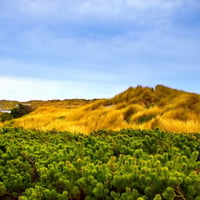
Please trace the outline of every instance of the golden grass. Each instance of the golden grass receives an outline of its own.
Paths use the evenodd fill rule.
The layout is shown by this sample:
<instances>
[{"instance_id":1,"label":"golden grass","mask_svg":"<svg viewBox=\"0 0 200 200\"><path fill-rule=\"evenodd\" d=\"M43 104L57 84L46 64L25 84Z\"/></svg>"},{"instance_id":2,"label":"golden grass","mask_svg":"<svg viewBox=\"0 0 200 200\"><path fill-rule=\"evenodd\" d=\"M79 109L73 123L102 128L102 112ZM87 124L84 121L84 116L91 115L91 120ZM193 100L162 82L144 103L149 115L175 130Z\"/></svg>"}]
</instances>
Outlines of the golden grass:
<instances>
[{"instance_id":1,"label":"golden grass","mask_svg":"<svg viewBox=\"0 0 200 200\"><path fill-rule=\"evenodd\" d=\"M0 127L1 129L4 125L4 123L0 122Z\"/></svg>"},{"instance_id":2,"label":"golden grass","mask_svg":"<svg viewBox=\"0 0 200 200\"><path fill-rule=\"evenodd\" d=\"M124 128L130 128L151 129L157 127L165 131L176 132L185 132L189 133L200 132L200 95L180 91L162 86L157 86L155 89L139 86L135 88L130 88L126 91L118 95L111 99L100 99L89 101L80 100L70 101L63 101L40 102L36 105L37 102L33 102L36 110L20 118L9 121L4 123L0 123L0 127L7 126L22 127L26 129L55 130L60 131L80 132L88 134L91 131L99 129L105 129L118 130Z\"/></svg>"},{"instance_id":3,"label":"golden grass","mask_svg":"<svg viewBox=\"0 0 200 200\"><path fill-rule=\"evenodd\" d=\"M152 107L148 109L147 108L142 110L138 112L134 115L131 117L130 122L131 123L141 124L146 122L149 121L154 118L161 113L161 109L159 107L155 106L156 107Z\"/></svg>"},{"instance_id":4,"label":"golden grass","mask_svg":"<svg viewBox=\"0 0 200 200\"><path fill-rule=\"evenodd\" d=\"M198 113L197 115L197 113L190 110L187 110L183 108L178 108L176 109L170 110L164 113L162 117L166 119L178 120L183 121L188 121L186 120L194 121L198 121L200 120L199 115Z\"/></svg>"},{"instance_id":5,"label":"golden grass","mask_svg":"<svg viewBox=\"0 0 200 200\"><path fill-rule=\"evenodd\" d=\"M132 105L126 106L123 110L124 120L128 122L128 123L130 122L133 115L139 112L144 110L144 106L137 104Z\"/></svg>"},{"instance_id":6,"label":"golden grass","mask_svg":"<svg viewBox=\"0 0 200 200\"><path fill-rule=\"evenodd\" d=\"M174 120L170 119L172 120L162 119L163 118L159 119L159 127L160 129L166 131L171 132L182 133L180 132L189 133L200 133L200 122L198 121L187 120L187 121Z\"/></svg>"},{"instance_id":7,"label":"golden grass","mask_svg":"<svg viewBox=\"0 0 200 200\"><path fill-rule=\"evenodd\" d=\"M52 129L60 131L83 132L88 133L94 130L101 129L105 129L109 128L113 130L121 129L126 127L126 123L123 118L123 114L116 110L111 107L104 107L102 106L98 109L93 109L85 111L85 106L73 110L53 108L51 107L43 107L38 109L32 113L21 118L14 120L14 126L21 127L28 129L53 130Z\"/></svg>"}]
</instances>

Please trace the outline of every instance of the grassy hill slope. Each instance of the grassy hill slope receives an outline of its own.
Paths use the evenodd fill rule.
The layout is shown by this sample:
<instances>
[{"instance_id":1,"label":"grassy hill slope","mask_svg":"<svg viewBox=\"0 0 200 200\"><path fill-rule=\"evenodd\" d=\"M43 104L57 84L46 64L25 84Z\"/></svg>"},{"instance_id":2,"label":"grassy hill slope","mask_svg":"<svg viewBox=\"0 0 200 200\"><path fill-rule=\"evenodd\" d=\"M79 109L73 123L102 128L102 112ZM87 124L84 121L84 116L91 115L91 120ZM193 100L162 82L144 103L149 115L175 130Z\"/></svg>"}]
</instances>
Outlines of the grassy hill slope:
<instances>
[{"instance_id":1,"label":"grassy hill slope","mask_svg":"<svg viewBox=\"0 0 200 200\"><path fill-rule=\"evenodd\" d=\"M175 132L185 132L189 133L200 132L200 95L174 89L162 85L158 85L154 88L138 86L134 88L132 87L110 99L82 100L77 99L71 100L33 101L27 102L33 109L34 111L20 118L8 121L1 124L1 126L7 126L22 127L27 129L56 130L87 133L97 129L109 129L116 130L124 128L133 128L148 129L159 128L166 131Z\"/></svg>"}]
</instances>

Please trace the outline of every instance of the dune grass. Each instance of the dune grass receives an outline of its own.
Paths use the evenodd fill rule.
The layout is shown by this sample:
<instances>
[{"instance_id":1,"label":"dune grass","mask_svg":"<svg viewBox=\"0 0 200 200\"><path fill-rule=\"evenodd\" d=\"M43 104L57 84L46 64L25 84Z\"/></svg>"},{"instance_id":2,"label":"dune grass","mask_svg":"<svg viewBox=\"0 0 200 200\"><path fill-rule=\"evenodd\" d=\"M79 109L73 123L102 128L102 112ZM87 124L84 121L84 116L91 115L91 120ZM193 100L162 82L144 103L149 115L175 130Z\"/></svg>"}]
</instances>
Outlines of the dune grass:
<instances>
[{"instance_id":1,"label":"dune grass","mask_svg":"<svg viewBox=\"0 0 200 200\"><path fill-rule=\"evenodd\" d=\"M135 88L130 88L110 99L100 99L87 101L85 100L72 100L68 102L66 101L59 101L43 102L39 104L36 102L33 103L36 110L20 118L5 122L0 124L0 127L7 126L21 127L26 129L55 130L59 131L82 132L87 134L94 130L103 129L119 130L125 128L131 128L148 129L159 128L164 131L192 133L200 132L200 95L195 94L173 89L160 85L159 85L154 88L143 87L139 86Z\"/></svg>"}]
</instances>

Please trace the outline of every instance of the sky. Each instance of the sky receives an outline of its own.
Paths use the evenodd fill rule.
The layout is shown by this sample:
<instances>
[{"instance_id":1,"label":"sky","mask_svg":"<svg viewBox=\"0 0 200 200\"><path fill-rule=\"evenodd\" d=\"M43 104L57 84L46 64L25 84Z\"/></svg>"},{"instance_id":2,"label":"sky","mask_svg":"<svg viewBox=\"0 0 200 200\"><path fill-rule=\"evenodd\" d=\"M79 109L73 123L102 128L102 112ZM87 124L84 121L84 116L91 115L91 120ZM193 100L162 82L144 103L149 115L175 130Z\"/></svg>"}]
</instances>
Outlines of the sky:
<instances>
[{"instance_id":1,"label":"sky","mask_svg":"<svg viewBox=\"0 0 200 200\"><path fill-rule=\"evenodd\" d=\"M82 98L86 99L101 98L109 98L125 90L129 87L139 85L153 87L159 84L191 92L200 93L200 0L72 0L0 0L0 99L26 101L36 99L40 100Z\"/></svg>"}]
</instances>

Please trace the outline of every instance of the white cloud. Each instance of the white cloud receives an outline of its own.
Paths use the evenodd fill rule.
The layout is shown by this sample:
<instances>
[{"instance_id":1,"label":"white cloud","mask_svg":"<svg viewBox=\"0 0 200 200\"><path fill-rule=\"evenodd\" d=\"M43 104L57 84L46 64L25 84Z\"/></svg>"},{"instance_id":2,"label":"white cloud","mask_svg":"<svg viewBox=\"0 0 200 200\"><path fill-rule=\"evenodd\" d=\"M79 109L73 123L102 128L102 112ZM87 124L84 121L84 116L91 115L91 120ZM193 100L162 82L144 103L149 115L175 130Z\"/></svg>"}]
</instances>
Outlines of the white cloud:
<instances>
[{"instance_id":1,"label":"white cloud","mask_svg":"<svg viewBox=\"0 0 200 200\"><path fill-rule=\"evenodd\" d=\"M88 99L97 98L102 98L111 97L123 90L126 86L122 84L115 84L104 82L98 82L84 81L78 80L80 81L70 80L53 80L33 78L29 78L9 76L0 76L0 99L15 100L25 101L32 100L38 100L59 99L82 98Z\"/></svg>"},{"instance_id":2,"label":"white cloud","mask_svg":"<svg viewBox=\"0 0 200 200\"><path fill-rule=\"evenodd\" d=\"M173 22L175 15L180 23L184 23L179 14L185 14L183 10L187 10L191 8L197 9L200 1L194 0L116 0L76 0L72 1L66 0L9 0L11 1L2 0L5 6L0 14L0 19L2 23L0 30L0 63L1 75L20 76L28 76L33 78L29 79L10 77L1 77L1 85L9 85L8 90L1 89L1 94L16 94L16 98L25 95L28 99L33 94L38 98L64 98L82 96L87 98L93 94L93 97L106 96L106 92L111 91L116 91L115 87L125 84L124 90L130 85L139 84L149 85L142 79L157 81L167 79L176 78L175 73L184 68L183 72L191 75L199 62L199 30L197 26L195 29L189 28L185 24L181 27L177 22ZM45 79L55 79L60 81L51 81L49 82ZM122 84L115 86L111 85L117 82ZM2 15L9 18L1 20ZM185 77L180 74L177 73L177 77ZM44 83L42 88L38 82ZM191 11L186 12L186 17ZM65 94L66 88L70 89ZM44 79L38 80L39 76ZM13 16L12 20L9 19Z\"/></svg>"},{"instance_id":3,"label":"white cloud","mask_svg":"<svg viewBox=\"0 0 200 200\"><path fill-rule=\"evenodd\" d=\"M133 20L136 22L141 21L158 20L160 18L164 18L169 15L175 10L180 7L198 4L197 1L193 0L188 2L183 0L170 0L166 1L160 0L108 0L110 1L102 0L77 0L73 1L65 0L61 0L57 1L53 0L11 0L11 2L7 4L7 9L12 10L14 14L20 14L37 18L44 19L49 19L54 20L56 19L68 21L79 20L83 20L86 18L91 21L97 18L104 20L107 19L122 20Z\"/></svg>"},{"instance_id":4,"label":"white cloud","mask_svg":"<svg viewBox=\"0 0 200 200\"><path fill-rule=\"evenodd\" d=\"M54 13L55 11L59 11L59 5L60 5L57 1L47 0L49 1L43 0L14 0L13 8L17 9L20 12L32 15L41 16L42 14L45 18L45 15L50 15Z\"/></svg>"},{"instance_id":5,"label":"white cloud","mask_svg":"<svg viewBox=\"0 0 200 200\"><path fill-rule=\"evenodd\" d=\"M0 59L0 71L1 75L19 77L26 77L32 79L44 79L64 81L66 80L70 82L90 82L99 83L104 82L108 83L109 82L116 82L119 76L113 70L111 74L110 72L109 74L109 67L107 72L107 70L102 70L103 66L95 66L93 68L92 64L80 63L80 61L74 64L56 65L50 64L48 65L40 63L40 61L31 63L30 61L23 61L15 59ZM98 71L98 67L101 69L99 70Z\"/></svg>"},{"instance_id":6,"label":"white cloud","mask_svg":"<svg viewBox=\"0 0 200 200\"><path fill-rule=\"evenodd\" d=\"M127 66L145 66L142 68L151 68L153 69L168 65L174 71L190 64L190 72L193 67L190 63L198 61L198 53L199 45L198 32L194 33L187 32L181 29L170 27L164 28L162 27L157 29L136 32L132 32L120 35L114 36L108 39L92 40L89 38L64 38L51 35L48 31L38 30L32 32L32 30L23 33L25 51L21 48L21 54L25 54L29 60L24 61L12 59L5 60L0 58L0 68L4 66L10 70L3 69L0 71L8 71L2 74L20 74L35 77L40 77L64 80L64 79L71 80L94 81L99 82L110 81L114 82L120 77L119 73L120 69L127 69ZM34 54L36 55L33 59L28 56ZM40 61L40 56L42 57Z\"/></svg>"},{"instance_id":7,"label":"white cloud","mask_svg":"<svg viewBox=\"0 0 200 200\"><path fill-rule=\"evenodd\" d=\"M55 93L59 93L60 92L55 89L59 89L61 87L61 83L54 81L50 81L39 79L31 79L25 78L13 77L1 76L0 79L0 86L1 84L0 93L0 98L3 99L24 100L30 100L29 98L31 97L35 99L48 99L51 95L55 95Z\"/></svg>"}]
</instances>

